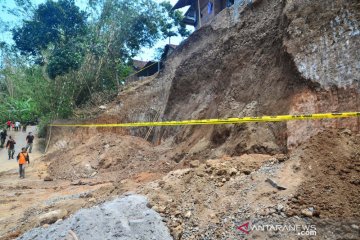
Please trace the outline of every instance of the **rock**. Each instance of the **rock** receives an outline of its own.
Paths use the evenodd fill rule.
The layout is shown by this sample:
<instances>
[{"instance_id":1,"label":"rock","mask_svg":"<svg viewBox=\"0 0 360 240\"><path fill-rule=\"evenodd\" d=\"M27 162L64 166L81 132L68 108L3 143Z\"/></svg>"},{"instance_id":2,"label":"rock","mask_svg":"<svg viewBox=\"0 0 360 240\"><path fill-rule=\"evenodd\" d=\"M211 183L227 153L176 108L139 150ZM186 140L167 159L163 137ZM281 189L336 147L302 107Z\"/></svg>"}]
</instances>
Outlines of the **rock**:
<instances>
[{"instance_id":1,"label":"rock","mask_svg":"<svg viewBox=\"0 0 360 240\"><path fill-rule=\"evenodd\" d=\"M218 170L217 170L216 174L219 176L226 175L227 173L226 169L220 169Z\"/></svg>"},{"instance_id":2,"label":"rock","mask_svg":"<svg viewBox=\"0 0 360 240\"><path fill-rule=\"evenodd\" d=\"M82 193L80 196L80 198L90 198L94 195L90 192L84 192L86 193Z\"/></svg>"},{"instance_id":3,"label":"rock","mask_svg":"<svg viewBox=\"0 0 360 240\"><path fill-rule=\"evenodd\" d=\"M311 210L307 209L303 209L301 212L301 214L307 217L313 217L313 212Z\"/></svg>"},{"instance_id":4,"label":"rock","mask_svg":"<svg viewBox=\"0 0 360 240\"><path fill-rule=\"evenodd\" d=\"M225 183L227 181L226 178L222 178L222 182Z\"/></svg>"},{"instance_id":5,"label":"rock","mask_svg":"<svg viewBox=\"0 0 360 240\"><path fill-rule=\"evenodd\" d=\"M157 212L160 213L165 213L166 209L166 206L156 206L158 205L154 206L153 207L152 209Z\"/></svg>"},{"instance_id":6,"label":"rock","mask_svg":"<svg viewBox=\"0 0 360 240\"><path fill-rule=\"evenodd\" d=\"M232 176L236 175L238 171L237 170L236 168L230 168L229 171L230 176Z\"/></svg>"},{"instance_id":7,"label":"rock","mask_svg":"<svg viewBox=\"0 0 360 240\"><path fill-rule=\"evenodd\" d=\"M91 198L87 201L89 202L96 203L96 199L95 198Z\"/></svg>"},{"instance_id":8,"label":"rock","mask_svg":"<svg viewBox=\"0 0 360 240\"><path fill-rule=\"evenodd\" d=\"M100 108L98 109L105 110L108 108L106 106L102 105L98 107Z\"/></svg>"},{"instance_id":9,"label":"rock","mask_svg":"<svg viewBox=\"0 0 360 240\"><path fill-rule=\"evenodd\" d=\"M184 216L186 218L190 218L192 214L192 212L191 211L187 211Z\"/></svg>"},{"instance_id":10,"label":"rock","mask_svg":"<svg viewBox=\"0 0 360 240\"><path fill-rule=\"evenodd\" d=\"M277 159L280 163L285 161L289 159L290 158L286 155L284 154L280 154L276 157Z\"/></svg>"},{"instance_id":11,"label":"rock","mask_svg":"<svg viewBox=\"0 0 360 240\"><path fill-rule=\"evenodd\" d=\"M48 224L45 224L41 227L47 228L51 225Z\"/></svg>"},{"instance_id":12,"label":"rock","mask_svg":"<svg viewBox=\"0 0 360 240\"><path fill-rule=\"evenodd\" d=\"M241 173L244 173L246 175L250 175L251 174L251 170L246 169L241 171L243 172Z\"/></svg>"},{"instance_id":13,"label":"rock","mask_svg":"<svg viewBox=\"0 0 360 240\"><path fill-rule=\"evenodd\" d=\"M178 217L181 216L181 211L177 210L174 212L174 216Z\"/></svg>"},{"instance_id":14,"label":"rock","mask_svg":"<svg viewBox=\"0 0 360 240\"><path fill-rule=\"evenodd\" d=\"M94 172L90 175L90 177L94 177L97 173L96 171Z\"/></svg>"},{"instance_id":15,"label":"rock","mask_svg":"<svg viewBox=\"0 0 360 240\"><path fill-rule=\"evenodd\" d=\"M176 227L177 228L172 229L172 235L174 239L175 240L180 240L183 234L183 227L180 225Z\"/></svg>"},{"instance_id":16,"label":"rock","mask_svg":"<svg viewBox=\"0 0 360 240\"><path fill-rule=\"evenodd\" d=\"M38 217L38 221L40 225L46 224L50 224L54 223L59 219L63 219L68 214L67 210L63 209L60 209L56 210L43 214Z\"/></svg>"},{"instance_id":17,"label":"rock","mask_svg":"<svg viewBox=\"0 0 360 240\"><path fill-rule=\"evenodd\" d=\"M164 187L166 182L162 180L158 182L159 187L163 188Z\"/></svg>"},{"instance_id":18,"label":"rock","mask_svg":"<svg viewBox=\"0 0 360 240\"><path fill-rule=\"evenodd\" d=\"M54 223L59 223L63 221L63 219L59 219Z\"/></svg>"},{"instance_id":19,"label":"rock","mask_svg":"<svg viewBox=\"0 0 360 240\"><path fill-rule=\"evenodd\" d=\"M49 176L45 176L44 181L53 181L53 178Z\"/></svg>"},{"instance_id":20,"label":"rock","mask_svg":"<svg viewBox=\"0 0 360 240\"><path fill-rule=\"evenodd\" d=\"M278 204L276 208L276 209L278 212L282 212L284 210L284 206L282 204Z\"/></svg>"},{"instance_id":21,"label":"rock","mask_svg":"<svg viewBox=\"0 0 360 240\"><path fill-rule=\"evenodd\" d=\"M291 210L293 209L289 209L285 211L285 213L288 217L292 217L292 216L296 215L295 211Z\"/></svg>"},{"instance_id":22,"label":"rock","mask_svg":"<svg viewBox=\"0 0 360 240\"><path fill-rule=\"evenodd\" d=\"M273 208L268 208L266 211L266 215L270 215L276 212L277 211Z\"/></svg>"},{"instance_id":23,"label":"rock","mask_svg":"<svg viewBox=\"0 0 360 240\"><path fill-rule=\"evenodd\" d=\"M359 230L360 229L358 225L354 224L352 224L351 227L352 228L356 230Z\"/></svg>"},{"instance_id":24,"label":"rock","mask_svg":"<svg viewBox=\"0 0 360 240\"><path fill-rule=\"evenodd\" d=\"M293 163L292 168L294 172L294 173L298 172L301 168L300 164L294 164Z\"/></svg>"},{"instance_id":25,"label":"rock","mask_svg":"<svg viewBox=\"0 0 360 240\"><path fill-rule=\"evenodd\" d=\"M147 202L146 206L151 209L152 207L153 209L153 204L149 202Z\"/></svg>"},{"instance_id":26,"label":"rock","mask_svg":"<svg viewBox=\"0 0 360 240\"><path fill-rule=\"evenodd\" d=\"M316 217L320 217L320 211L316 210L313 212L313 216Z\"/></svg>"},{"instance_id":27,"label":"rock","mask_svg":"<svg viewBox=\"0 0 360 240\"><path fill-rule=\"evenodd\" d=\"M267 182L269 182L271 185L279 190L286 190L286 188L278 185L277 183L272 180L268 178L264 181Z\"/></svg>"},{"instance_id":28,"label":"rock","mask_svg":"<svg viewBox=\"0 0 360 240\"><path fill-rule=\"evenodd\" d=\"M352 135L352 131L350 129L346 129L341 132L347 135Z\"/></svg>"},{"instance_id":29,"label":"rock","mask_svg":"<svg viewBox=\"0 0 360 240\"><path fill-rule=\"evenodd\" d=\"M195 160L190 162L190 167L192 168L196 168L200 166L200 161L199 160Z\"/></svg>"},{"instance_id":30,"label":"rock","mask_svg":"<svg viewBox=\"0 0 360 240\"><path fill-rule=\"evenodd\" d=\"M86 183L85 183L80 180L76 181L71 182L71 185L86 185Z\"/></svg>"}]
</instances>

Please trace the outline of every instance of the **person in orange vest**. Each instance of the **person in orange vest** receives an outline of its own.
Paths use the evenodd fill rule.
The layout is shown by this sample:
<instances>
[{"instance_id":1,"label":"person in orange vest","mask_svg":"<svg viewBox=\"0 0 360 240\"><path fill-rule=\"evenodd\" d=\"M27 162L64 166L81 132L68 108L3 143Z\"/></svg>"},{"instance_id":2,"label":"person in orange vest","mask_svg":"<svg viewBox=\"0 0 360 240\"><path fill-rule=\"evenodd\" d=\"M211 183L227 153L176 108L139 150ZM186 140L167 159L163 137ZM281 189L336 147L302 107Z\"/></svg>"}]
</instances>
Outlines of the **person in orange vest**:
<instances>
[{"instance_id":1,"label":"person in orange vest","mask_svg":"<svg viewBox=\"0 0 360 240\"><path fill-rule=\"evenodd\" d=\"M23 147L21 152L18 154L17 159L17 160L19 164L19 170L20 178L25 178L25 167L26 161L29 165L30 163L30 161L29 156L27 152L25 147Z\"/></svg>"}]
</instances>

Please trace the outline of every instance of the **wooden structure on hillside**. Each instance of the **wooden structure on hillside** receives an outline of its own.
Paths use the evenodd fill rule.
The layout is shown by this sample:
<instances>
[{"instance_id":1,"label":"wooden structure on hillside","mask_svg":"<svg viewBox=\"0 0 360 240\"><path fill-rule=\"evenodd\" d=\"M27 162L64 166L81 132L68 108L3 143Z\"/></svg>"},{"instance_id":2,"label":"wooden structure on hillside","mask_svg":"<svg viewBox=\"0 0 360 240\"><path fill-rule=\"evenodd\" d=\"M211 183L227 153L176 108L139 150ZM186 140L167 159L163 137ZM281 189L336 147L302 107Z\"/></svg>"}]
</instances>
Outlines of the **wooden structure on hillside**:
<instances>
[{"instance_id":1,"label":"wooden structure on hillside","mask_svg":"<svg viewBox=\"0 0 360 240\"><path fill-rule=\"evenodd\" d=\"M160 71L164 66L164 63L169 56L174 52L177 46L177 45L170 44L166 44L166 45L162 54L161 57L160 61L144 61L132 59L132 67L135 73L136 74L132 75L126 79L126 82L131 82L140 80L144 77L148 77L153 75Z\"/></svg>"},{"instance_id":2,"label":"wooden structure on hillside","mask_svg":"<svg viewBox=\"0 0 360 240\"><path fill-rule=\"evenodd\" d=\"M194 26L196 30L197 29L211 21L217 14L227 7L229 7L234 4L234 0L180 0L174 5L173 10L185 7L190 6L188 10L184 15L183 22L188 25Z\"/></svg>"}]
</instances>

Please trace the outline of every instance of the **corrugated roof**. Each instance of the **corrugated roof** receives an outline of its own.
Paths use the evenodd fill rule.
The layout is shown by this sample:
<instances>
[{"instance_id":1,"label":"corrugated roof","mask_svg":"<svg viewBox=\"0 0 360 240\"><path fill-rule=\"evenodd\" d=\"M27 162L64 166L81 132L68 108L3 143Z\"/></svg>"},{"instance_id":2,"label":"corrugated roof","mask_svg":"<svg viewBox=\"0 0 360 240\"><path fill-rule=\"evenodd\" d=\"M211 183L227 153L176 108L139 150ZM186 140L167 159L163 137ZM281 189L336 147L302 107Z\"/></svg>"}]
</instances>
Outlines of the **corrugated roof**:
<instances>
[{"instance_id":1,"label":"corrugated roof","mask_svg":"<svg viewBox=\"0 0 360 240\"><path fill-rule=\"evenodd\" d=\"M172 9L173 10L181 8L187 6L191 5L196 1L194 0L179 0L174 6Z\"/></svg>"},{"instance_id":2,"label":"corrugated roof","mask_svg":"<svg viewBox=\"0 0 360 240\"><path fill-rule=\"evenodd\" d=\"M133 59L133 66L137 69L141 69L145 67L145 66L148 62L149 61L145 61L137 60Z\"/></svg>"},{"instance_id":3,"label":"corrugated roof","mask_svg":"<svg viewBox=\"0 0 360 240\"><path fill-rule=\"evenodd\" d=\"M172 48L174 49L179 45L170 44L166 44L168 45Z\"/></svg>"}]
</instances>

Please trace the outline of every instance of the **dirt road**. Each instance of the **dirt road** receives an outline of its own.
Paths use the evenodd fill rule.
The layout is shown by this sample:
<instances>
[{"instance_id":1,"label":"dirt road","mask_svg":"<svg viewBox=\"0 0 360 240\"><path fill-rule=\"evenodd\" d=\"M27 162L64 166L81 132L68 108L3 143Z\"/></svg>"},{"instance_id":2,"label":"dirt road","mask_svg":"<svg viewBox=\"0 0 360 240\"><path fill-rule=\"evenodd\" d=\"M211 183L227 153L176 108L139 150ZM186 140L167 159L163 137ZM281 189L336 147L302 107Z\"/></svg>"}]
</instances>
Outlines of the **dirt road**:
<instances>
[{"instance_id":1,"label":"dirt road","mask_svg":"<svg viewBox=\"0 0 360 240\"><path fill-rule=\"evenodd\" d=\"M7 149L3 148L4 149L0 149L0 172L6 171L14 169L14 170L18 168L17 162L16 161L16 157L19 152L20 152L21 148L26 146L26 137L28 133L28 132L32 132L36 137L36 131L37 131L35 126L32 126L27 128L27 132L17 131L19 132L11 131L8 132L8 136L12 136L15 140L16 141L15 150L14 160L8 160L8 153ZM30 154L30 159L34 159L40 156L41 154L39 150L38 150L36 138L34 141L34 145L32 154ZM8 139L7 137L6 142Z\"/></svg>"},{"instance_id":2,"label":"dirt road","mask_svg":"<svg viewBox=\"0 0 360 240\"><path fill-rule=\"evenodd\" d=\"M93 191L103 188L105 192L109 192L112 187L111 183L96 182L90 185L72 185L70 181L55 179L52 181L44 181L44 178L47 174L48 163L42 159L42 155L38 146L39 140L35 138L33 151L30 155L30 164L26 169L25 179L20 179L18 173L18 166L16 160L8 160L7 149L0 149L0 239L14 239L27 230L40 225L38 219L40 215L59 209L65 209L70 214L83 207L91 206L96 203L97 199L91 199ZM16 155L22 147L26 145L26 133L10 131L10 135L16 140ZM30 127L27 132L32 131L36 137L36 127ZM107 196L105 193L100 195Z\"/></svg>"}]
</instances>

